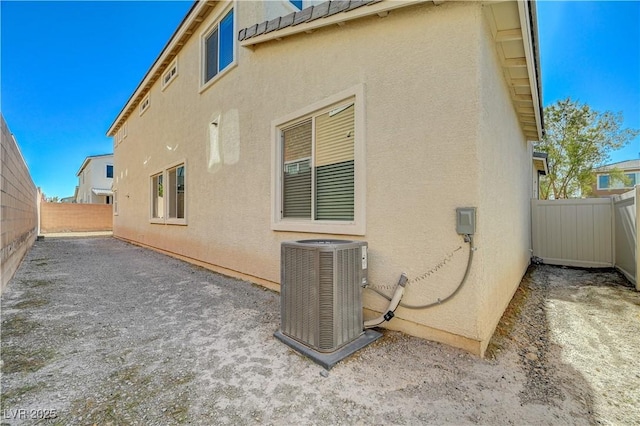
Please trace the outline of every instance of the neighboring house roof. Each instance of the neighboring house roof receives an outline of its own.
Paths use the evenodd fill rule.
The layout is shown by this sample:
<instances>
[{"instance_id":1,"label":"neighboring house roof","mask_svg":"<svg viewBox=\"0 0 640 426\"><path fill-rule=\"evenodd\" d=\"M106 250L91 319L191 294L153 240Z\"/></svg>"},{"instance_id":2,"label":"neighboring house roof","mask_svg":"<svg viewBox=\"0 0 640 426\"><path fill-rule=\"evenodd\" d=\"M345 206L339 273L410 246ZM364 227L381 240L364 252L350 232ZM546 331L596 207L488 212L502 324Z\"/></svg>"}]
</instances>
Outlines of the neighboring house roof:
<instances>
[{"instance_id":1,"label":"neighboring house roof","mask_svg":"<svg viewBox=\"0 0 640 426\"><path fill-rule=\"evenodd\" d=\"M536 8L534 0L524 2L520 1L490 2L489 7L495 43L499 46L503 71L510 88L512 100L524 133L531 140L541 140L544 130ZM424 3L442 4L445 0L354 0L350 1L327 1L284 16L247 27L238 32L238 40L241 46L249 46L299 33L307 33L316 28L322 27L376 14L382 17L394 9ZM219 1L208 0L195 2L150 68L108 130L106 136L113 136L123 124L146 95L201 24L214 8ZM516 22L511 11L514 4L517 9ZM502 10L500 4L507 4L508 10ZM518 44L517 48L513 49L513 43Z\"/></svg>"},{"instance_id":2,"label":"neighboring house roof","mask_svg":"<svg viewBox=\"0 0 640 426\"><path fill-rule=\"evenodd\" d=\"M91 189L94 194L100 196L113 195L113 191L110 189L103 189L97 188L93 188Z\"/></svg>"},{"instance_id":3,"label":"neighboring house roof","mask_svg":"<svg viewBox=\"0 0 640 426\"><path fill-rule=\"evenodd\" d=\"M539 172L544 175L548 175L548 155L547 153L539 152L533 152L533 161L534 165Z\"/></svg>"},{"instance_id":4,"label":"neighboring house roof","mask_svg":"<svg viewBox=\"0 0 640 426\"><path fill-rule=\"evenodd\" d=\"M76 176L80 176L83 170L91 160L98 158L104 157L113 156L112 152L111 154L104 154L92 156L87 156L83 162L80 168L76 174Z\"/></svg>"},{"instance_id":5,"label":"neighboring house roof","mask_svg":"<svg viewBox=\"0 0 640 426\"><path fill-rule=\"evenodd\" d=\"M594 169L595 172L604 172L615 168L623 170L636 169L640 169L640 159L633 160L626 160L622 161L601 166Z\"/></svg>"}]
</instances>

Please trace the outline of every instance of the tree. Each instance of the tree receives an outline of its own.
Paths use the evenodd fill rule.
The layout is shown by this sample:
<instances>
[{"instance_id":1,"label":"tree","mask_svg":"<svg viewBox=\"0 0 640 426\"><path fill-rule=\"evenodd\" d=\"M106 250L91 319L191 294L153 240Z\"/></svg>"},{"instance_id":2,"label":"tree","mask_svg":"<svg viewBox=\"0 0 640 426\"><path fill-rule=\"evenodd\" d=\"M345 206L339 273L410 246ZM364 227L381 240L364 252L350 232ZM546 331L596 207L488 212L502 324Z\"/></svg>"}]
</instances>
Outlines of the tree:
<instances>
[{"instance_id":1,"label":"tree","mask_svg":"<svg viewBox=\"0 0 640 426\"><path fill-rule=\"evenodd\" d=\"M610 152L622 148L631 140L640 134L639 130L622 128L623 114L606 111L601 113L592 109L586 104L581 104L568 98L544 108L544 116L546 132L542 141L535 144L535 150L548 153L548 175L541 180L540 196L544 199L574 198L590 194L592 185L595 181L594 168L603 165L608 161ZM612 179L624 180L623 173L614 170L611 174Z\"/></svg>"},{"instance_id":2,"label":"tree","mask_svg":"<svg viewBox=\"0 0 640 426\"><path fill-rule=\"evenodd\" d=\"M47 197L46 200L47 202L54 203L59 203L60 201L60 200L58 196L54 196L52 197Z\"/></svg>"}]
</instances>

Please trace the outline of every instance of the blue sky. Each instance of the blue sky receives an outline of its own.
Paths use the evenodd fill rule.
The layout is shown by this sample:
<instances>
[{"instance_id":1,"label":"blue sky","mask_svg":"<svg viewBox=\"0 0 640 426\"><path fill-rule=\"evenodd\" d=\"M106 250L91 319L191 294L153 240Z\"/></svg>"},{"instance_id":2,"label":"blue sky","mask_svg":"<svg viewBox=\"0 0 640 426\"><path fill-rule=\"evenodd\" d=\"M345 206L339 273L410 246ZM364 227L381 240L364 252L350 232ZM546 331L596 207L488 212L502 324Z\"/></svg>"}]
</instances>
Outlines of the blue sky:
<instances>
[{"instance_id":1,"label":"blue sky","mask_svg":"<svg viewBox=\"0 0 640 426\"><path fill-rule=\"evenodd\" d=\"M0 37L0 108L23 153L35 182L49 196L72 196L77 182L76 173L86 156L112 152L112 140L105 136L106 131L190 7L192 1L40 2L2 0L0 7L1 30ZM570 96L600 111L608 110L623 112L626 127L640 128L640 2L588 1L538 1L538 14L543 84L543 101L545 106ZM640 156L640 137L610 157L613 162Z\"/></svg>"}]
</instances>

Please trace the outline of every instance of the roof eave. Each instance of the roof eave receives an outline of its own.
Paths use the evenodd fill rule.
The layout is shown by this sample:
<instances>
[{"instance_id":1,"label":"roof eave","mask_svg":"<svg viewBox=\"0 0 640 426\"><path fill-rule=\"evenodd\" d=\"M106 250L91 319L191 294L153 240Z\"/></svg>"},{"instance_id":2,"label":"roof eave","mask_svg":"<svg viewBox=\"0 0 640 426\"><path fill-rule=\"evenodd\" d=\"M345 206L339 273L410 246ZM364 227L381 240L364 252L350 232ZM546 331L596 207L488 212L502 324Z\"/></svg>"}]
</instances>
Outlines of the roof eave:
<instances>
[{"instance_id":1,"label":"roof eave","mask_svg":"<svg viewBox=\"0 0 640 426\"><path fill-rule=\"evenodd\" d=\"M538 36L537 25L537 19L535 1L517 1L520 19L527 66L527 71L531 88L531 93L534 106L534 112L536 124L538 140L542 140L544 133L544 129L541 86L541 78Z\"/></svg>"},{"instance_id":2,"label":"roof eave","mask_svg":"<svg viewBox=\"0 0 640 426\"><path fill-rule=\"evenodd\" d=\"M130 115L131 111L140 101L159 77L158 75L169 65L181 49L184 42L183 37L190 38L193 33L186 34L188 30L195 21L197 27L202 21L201 12L207 10L206 16L220 0L212 0L200 1L196 0L181 22L178 27L142 79L113 122L110 126L106 134L108 137L112 137L125 119Z\"/></svg>"}]
</instances>

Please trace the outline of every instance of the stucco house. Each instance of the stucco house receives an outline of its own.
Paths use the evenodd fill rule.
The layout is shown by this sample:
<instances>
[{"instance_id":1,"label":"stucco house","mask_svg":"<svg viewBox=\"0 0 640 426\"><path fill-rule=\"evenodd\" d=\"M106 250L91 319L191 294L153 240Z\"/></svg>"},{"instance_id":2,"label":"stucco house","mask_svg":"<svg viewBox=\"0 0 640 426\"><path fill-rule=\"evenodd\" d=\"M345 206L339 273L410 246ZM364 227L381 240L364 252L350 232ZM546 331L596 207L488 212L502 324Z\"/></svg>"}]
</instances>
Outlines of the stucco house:
<instances>
[{"instance_id":1,"label":"stucco house","mask_svg":"<svg viewBox=\"0 0 640 426\"><path fill-rule=\"evenodd\" d=\"M219 272L279 290L281 242L292 240L326 238L368 241L369 287L390 295L402 271L408 278L403 305L436 304L428 309L398 308L386 327L456 346L482 356L492 334L531 260L530 210L534 169L532 142L540 139L543 130L538 45L535 2L525 1L272 1L196 1L107 131L114 140L115 173L113 187L115 207L114 235L118 238L166 253ZM473 244L457 232L457 207L475 207ZM389 302L371 290L363 290L366 318L384 312ZM475 254L463 287L446 303L437 304L457 289L467 268L470 250Z\"/></svg>"},{"instance_id":2,"label":"stucco house","mask_svg":"<svg viewBox=\"0 0 640 426\"><path fill-rule=\"evenodd\" d=\"M619 195L629 191L640 183L640 158L633 160L628 160L605 165L599 167L594 170L595 178L595 182L592 186L592 196L597 197L609 197L615 195ZM625 176L626 181L611 178L610 174L613 169L620 171Z\"/></svg>"},{"instance_id":3,"label":"stucco house","mask_svg":"<svg viewBox=\"0 0 640 426\"><path fill-rule=\"evenodd\" d=\"M90 156L86 157L76 175L78 178L78 183L75 193L75 203L102 204L113 204L113 194L111 187L113 183L114 165L114 154L101 154L103 155Z\"/></svg>"}]
</instances>

